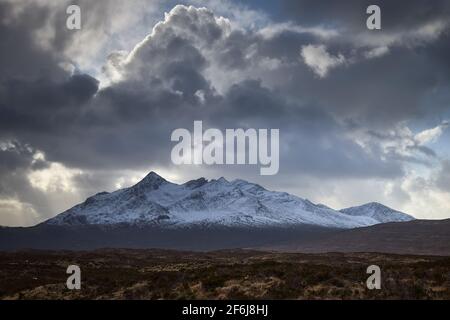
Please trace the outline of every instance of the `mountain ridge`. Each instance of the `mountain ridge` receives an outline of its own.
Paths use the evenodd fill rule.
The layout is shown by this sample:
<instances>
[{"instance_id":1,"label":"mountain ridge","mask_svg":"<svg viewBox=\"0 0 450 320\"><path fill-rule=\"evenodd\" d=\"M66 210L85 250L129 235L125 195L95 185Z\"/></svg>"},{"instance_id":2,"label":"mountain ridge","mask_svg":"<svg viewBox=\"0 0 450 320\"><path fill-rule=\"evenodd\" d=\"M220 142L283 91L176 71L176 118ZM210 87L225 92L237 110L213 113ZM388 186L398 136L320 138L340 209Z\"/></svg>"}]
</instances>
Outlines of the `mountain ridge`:
<instances>
[{"instance_id":1,"label":"mountain ridge","mask_svg":"<svg viewBox=\"0 0 450 320\"><path fill-rule=\"evenodd\" d=\"M88 198L83 202L44 222L49 225L116 225L121 224L155 226L162 228L179 228L197 226L209 227L214 226L241 227L288 227L304 225L346 229L373 225L386 222L415 220L413 217L380 204L370 203L362 206L343 209L339 211L284 192L270 191L259 185L240 179L229 181L223 177L209 180L202 177L182 184L176 184L168 181L152 170L141 181L130 187L121 189L110 193L102 192Z\"/></svg>"}]
</instances>

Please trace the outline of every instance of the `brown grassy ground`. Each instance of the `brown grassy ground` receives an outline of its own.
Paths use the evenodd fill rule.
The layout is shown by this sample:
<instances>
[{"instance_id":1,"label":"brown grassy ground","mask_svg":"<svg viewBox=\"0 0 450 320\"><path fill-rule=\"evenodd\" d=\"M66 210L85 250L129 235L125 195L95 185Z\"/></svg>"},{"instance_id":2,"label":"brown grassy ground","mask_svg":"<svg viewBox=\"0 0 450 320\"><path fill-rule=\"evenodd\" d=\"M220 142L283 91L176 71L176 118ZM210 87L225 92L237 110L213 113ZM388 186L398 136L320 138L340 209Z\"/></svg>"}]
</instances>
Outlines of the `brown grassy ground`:
<instances>
[{"instance_id":1,"label":"brown grassy ground","mask_svg":"<svg viewBox=\"0 0 450 320\"><path fill-rule=\"evenodd\" d=\"M113 249L87 252L42 252L36 251L12 253L0 253L0 299L450 299L450 257L436 257L401 255L350 253L307 254L273 253L240 250L199 253L156 250L125 250ZM66 269L69 264L80 265L82 272L82 290L70 292L65 286L67 276ZM380 265L382 272L382 290L367 290L365 283L367 278L366 267L372 264Z\"/></svg>"}]
</instances>

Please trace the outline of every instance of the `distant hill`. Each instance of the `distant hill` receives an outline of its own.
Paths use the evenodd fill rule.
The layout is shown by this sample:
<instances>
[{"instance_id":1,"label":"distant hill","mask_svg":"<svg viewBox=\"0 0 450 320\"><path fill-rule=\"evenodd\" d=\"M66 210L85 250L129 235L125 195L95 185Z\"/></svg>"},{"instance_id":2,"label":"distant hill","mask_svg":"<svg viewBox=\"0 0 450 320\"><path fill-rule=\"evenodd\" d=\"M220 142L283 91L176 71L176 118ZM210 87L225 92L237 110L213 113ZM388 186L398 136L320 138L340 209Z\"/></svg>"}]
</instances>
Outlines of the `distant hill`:
<instances>
[{"instance_id":1,"label":"distant hill","mask_svg":"<svg viewBox=\"0 0 450 320\"><path fill-rule=\"evenodd\" d=\"M292 241L283 245L270 247L272 249L286 251L292 251L317 253L322 252L375 252L409 254L440 255L450 255L450 219L444 220L417 220L406 222L394 222L365 227L349 230L342 230L322 235L321 237L313 239L300 239L296 242Z\"/></svg>"}]
</instances>

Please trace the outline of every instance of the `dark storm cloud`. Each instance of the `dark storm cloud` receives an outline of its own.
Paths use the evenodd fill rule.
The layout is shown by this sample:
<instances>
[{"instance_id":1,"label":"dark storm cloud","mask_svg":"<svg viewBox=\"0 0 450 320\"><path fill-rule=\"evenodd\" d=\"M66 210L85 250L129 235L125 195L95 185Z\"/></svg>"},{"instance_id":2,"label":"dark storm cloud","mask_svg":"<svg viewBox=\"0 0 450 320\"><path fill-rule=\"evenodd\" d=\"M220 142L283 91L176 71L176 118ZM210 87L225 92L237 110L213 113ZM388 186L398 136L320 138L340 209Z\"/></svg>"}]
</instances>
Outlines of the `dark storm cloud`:
<instances>
[{"instance_id":1,"label":"dark storm cloud","mask_svg":"<svg viewBox=\"0 0 450 320\"><path fill-rule=\"evenodd\" d=\"M30 206L32 213L38 212L47 217L51 212L50 208L51 206L47 195L43 192L34 188L31 184L27 176L30 170L38 170L47 168L50 165L44 160L34 158L36 150L29 146L16 142L12 142L7 145L0 146L0 199L14 199L22 203ZM16 219L22 219L27 220L27 217L16 217ZM4 213L0 211L0 215Z\"/></svg>"},{"instance_id":2,"label":"dark storm cloud","mask_svg":"<svg viewBox=\"0 0 450 320\"><path fill-rule=\"evenodd\" d=\"M117 176L109 173L126 169L145 170L157 166L170 168L171 132L177 128L192 129L194 120L203 120L205 127L228 128L281 128L281 175L285 180L299 174L323 178L395 178L404 175L404 163L414 161L414 157L401 156L396 152L386 152L379 145L384 138L377 134L399 122L406 121L437 111L441 106L424 109L422 97L434 89L448 85L449 45L441 42L448 39L446 33L430 44L421 46L401 45L401 41L389 48L389 52L374 59L363 56L373 48L365 44L353 42L345 35L327 38L313 32L289 28L281 29L270 34L232 28L228 21L217 18L210 10L181 7L174 8L129 55L113 51L104 69L109 75L118 74L120 79L103 88L92 75L69 72L62 68L63 63L71 62L65 52L73 45L74 35L54 26L55 36L43 47L36 41L34 30L42 28L52 8L28 5L19 18L5 23L13 4L1 3L0 30L1 44L0 65L3 72L0 76L0 140L20 141L13 149L0 152L0 171L3 179L2 190L42 210L50 210L41 193L33 189L26 177L27 172L48 166L47 162L59 162L68 167L84 169L87 173L74 177L75 184L87 194L112 185ZM301 50L307 45L324 46L331 58L343 54L343 62L320 79L302 59ZM300 1L288 16L302 24L320 25L322 12L315 2ZM405 19L405 28L418 19L422 22L445 15L448 6L443 4L440 13L419 12L414 2ZM370 128L374 133L370 153L351 136L360 128ZM413 144L410 151L436 157L433 149ZM347 12L341 8L335 8L335 18L344 22ZM97 13L110 6L99 0L92 8ZM301 10L306 3L310 4L311 16L304 18ZM102 30L106 23L103 18L89 26ZM46 161L40 162L33 158L38 150L44 152ZM349 17L348 28L357 23L356 17ZM33 149L18 152L22 143ZM51 22L59 25L63 22L59 16ZM228 172L239 172L242 168L227 168ZM10 172L23 172L14 179ZM401 24L395 24L394 29L402 31Z\"/></svg>"},{"instance_id":3,"label":"dark storm cloud","mask_svg":"<svg viewBox=\"0 0 450 320\"><path fill-rule=\"evenodd\" d=\"M18 129L29 131L40 130L44 131L63 130L67 129L67 124L73 122L75 117L80 114L80 107L93 96L97 90L98 84L96 80L87 75L75 75L68 76L66 80L62 82L57 82L45 77L30 81L24 80L17 80L3 81L1 98L3 116L0 122L3 132L12 133Z\"/></svg>"},{"instance_id":4,"label":"dark storm cloud","mask_svg":"<svg viewBox=\"0 0 450 320\"><path fill-rule=\"evenodd\" d=\"M366 9L371 5L378 5L382 11L382 27L389 32L402 31L406 31L410 28L417 27L427 22L433 22L439 19L448 19L450 15L450 3L445 0L437 0L433 1L421 0L400 1L382 0L377 1L365 0L323 0L319 1L309 0L282 0L281 5L282 11L287 18L296 20L303 25L309 25L313 26L321 24L347 28L356 31L366 32Z\"/></svg>"},{"instance_id":5,"label":"dark storm cloud","mask_svg":"<svg viewBox=\"0 0 450 320\"><path fill-rule=\"evenodd\" d=\"M316 101L322 101L322 107L334 109L339 116L358 117L366 123L374 123L378 126L389 126L398 121L423 118L429 113L442 112L442 105L423 106L423 97L433 91L436 96L440 90L445 90L449 83L449 60L443 57L450 57L450 3L446 1L432 1L419 0L406 2L398 1L379 1L375 3L368 1L313 1L305 0L295 1L285 0L282 5L286 17L303 25L315 26L320 25L339 30L339 35L327 41L311 41L312 44L325 44L329 52L333 54L342 53L346 59L346 63L332 71L325 79L309 80L309 76L300 70L295 72L292 91L296 91L299 85L305 85L304 89ZM366 8L372 4L380 5L382 12L382 31L369 31L366 27ZM384 47L387 53L370 59L364 58L371 50Z\"/></svg>"},{"instance_id":6,"label":"dark storm cloud","mask_svg":"<svg viewBox=\"0 0 450 320\"><path fill-rule=\"evenodd\" d=\"M36 31L43 29L51 17L51 9L45 6L29 4L18 8L25 3L1 2L0 9L0 131L0 200L12 201L12 209L2 203L2 223L10 221L14 225L29 224L55 213L52 209L53 205L50 194L32 186L28 175L35 170L48 169L50 164L39 155L39 151L71 147L64 141L68 130L80 116L83 104L91 99L98 87L97 81L88 75L78 74L72 75L63 68L61 63L65 61L62 49L62 43L51 42L45 46L40 45ZM58 144L51 143L58 140ZM51 159L52 153L48 152Z\"/></svg>"},{"instance_id":7,"label":"dark storm cloud","mask_svg":"<svg viewBox=\"0 0 450 320\"><path fill-rule=\"evenodd\" d=\"M2 177L7 174L20 170L24 168L30 167L37 169L41 169L47 167L48 165L44 160L38 160L34 161L33 156L36 152L29 146L23 145L15 141L13 141L8 144L1 147L0 152L1 155L0 160L0 173Z\"/></svg>"},{"instance_id":8,"label":"dark storm cloud","mask_svg":"<svg viewBox=\"0 0 450 320\"><path fill-rule=\"evenodd\" d=\"M28 11L22 13L23 20L11 22L8 22L9 17L13 16L13 4L10 3L0 2L0 36L1 40L0 45L0 71L1 69L0 79L20 77L35 77L40 74L49 74L55 76L61 75L62 71L56 64L52 52L46 52L40 49L34 44L32 32L37 28L42 27L43 23L47 17L48 11L38 8Z\"/></svg>"},{"instance_id":9,"label":"dark storm cloud","mask_svg":"<svg viewBox=\"0 0 450 320\"><path fill-rule=\"evenodd\" d=\"M423 49L417 52L408 48L394 48L384 56L375 59L363 60L356 63L348 63L333 70L324 78L320 79L312 77L312 71L308 70L303 66L298 66L289 81L283 82L284 89L291 94L311 100L340 117L352 117L364 122L365 125L388 126L400 121L423 117L425 113L431 113L440 105L434 105L424 111L423 97L435 90L438 86L447 85L448 81L445 71L446 66L431 60L430 53Z\"/></svg>"},{"instance_id":10,"label":"dark storm cloud","mask_svg":"<svg viewBox=\"0 0 450 320\"><path fill-rule=\"evenodd\" d=\"M84 103L91 99L97 90L98 84L96 80L90 76L81 74L71 75L60 66L63 61L62 53L57 46L45 49L36 42L36 31L43 27L50 13L50 9L43 6L26 6L20 12L18 17L14 16L13 3L0 3L0 34L2 50L0 52L0 108L2 115L0 119L0 133L3 137L20 139L22 134L36 135L53 133L64 129L77 118Z\"/></svg>"},{"instance_id":11,"label":"dark storm cloud","mask_svg":"<svg viewBox=\"0 0 450 320\"><path fill-rule=\"evenodd\" d=\"M6 116L2 125L3 134L15 135L43 151L50 160L81 168L145 166L150 163L166 164L170 153L169 137L172 130L179 127L191 128L193 120L202 119L219 128L232 127L243 123L256 127L283 127L287 136L297 137L285 158L299 159L298 149L311 156L302 156L302 170L327 174L333 171L339 174L371 175L402 174L399 165L394 162L391 167L377 158L369 158L361 148L342 136L345 130L331 117L349 109L348 116L358 116L358 112L373 118L390 108L390 117L396 117L396 112L413 114L414 106L420 94L420 86L430 81L423 77L425 66L404 76L396 72L387 84L385 74L374 70L391 70L395 66L400 70L407 70L411 64L421 65L403 58L398 66L398 56L391 56L334 71L330 77L322 80L312 77L306 66L299 63L299 47L319 38L308 33L300 34L287 30L267 39L244 31L228 31L226 22L220 21L209 11L179 7L164 24L157 26L152 36L138 47L122 71L124 77L122 81L98 92L96 80L86 75L67 76L58 82L47 78L3 83L2 110ZM260 81L251 78L234 84L222 95L217 93L212 84L204 75L204 70L217 61L227 70L248 68L264 58L275 58L297 64L290 66L289 79L294 86L284 83L273 89L261 85ZM285 48L291 42L296 43L295 55L287 56L274 48ZM355 170L356 164L371 161L370 170ZM373 90L367 92L365 80L368 74L374 75L369 84ZM332 165L325 160L331 151L336 158ZM408 93L415 79L417 73L417 87ZM247 54L251 48L256 51L250 59ZM404 94L399 82L407 82ZM199 91L205 101L199 101ZM353 88L349 96L348 86ZM282 68L277 72L288 72Z\"/></svg>"}]
</instances>

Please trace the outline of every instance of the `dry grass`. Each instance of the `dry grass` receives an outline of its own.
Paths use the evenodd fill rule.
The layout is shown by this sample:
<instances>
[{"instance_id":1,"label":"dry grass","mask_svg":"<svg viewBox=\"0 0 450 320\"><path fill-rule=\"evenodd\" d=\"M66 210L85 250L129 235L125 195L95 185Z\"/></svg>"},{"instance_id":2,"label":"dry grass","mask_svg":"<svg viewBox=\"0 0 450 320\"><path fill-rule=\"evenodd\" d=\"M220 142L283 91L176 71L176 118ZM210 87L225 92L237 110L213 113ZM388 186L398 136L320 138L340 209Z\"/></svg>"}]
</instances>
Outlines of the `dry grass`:
<instances>
[{"instance_id":1,"label":"dry grass","mask_svg":"<svg viewBox=\"0 0 450 320\"><path fill-rule=\"evenodd\" d=\"M85 252L38 252L0 253L0 299L7 299L450 299L450 257L434 257L380 254L305 254L271 253L239 250L204 253L196 253L156 250L112 250ZM82 290L70 292L65 286L67 276L65 270L70 263L80 265L82 272ZM382 272L382 290L368 290L364 284L367 278L366 267L372 264L380 265Z\"/></svg>"}]
</instances>

